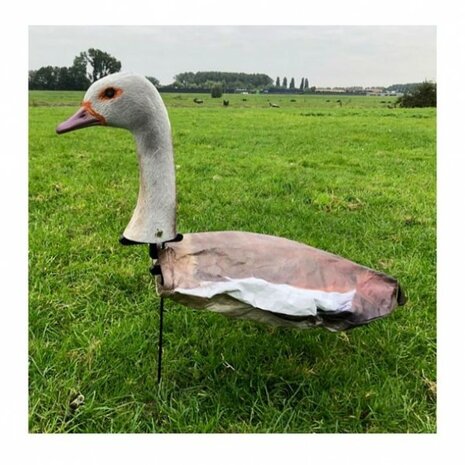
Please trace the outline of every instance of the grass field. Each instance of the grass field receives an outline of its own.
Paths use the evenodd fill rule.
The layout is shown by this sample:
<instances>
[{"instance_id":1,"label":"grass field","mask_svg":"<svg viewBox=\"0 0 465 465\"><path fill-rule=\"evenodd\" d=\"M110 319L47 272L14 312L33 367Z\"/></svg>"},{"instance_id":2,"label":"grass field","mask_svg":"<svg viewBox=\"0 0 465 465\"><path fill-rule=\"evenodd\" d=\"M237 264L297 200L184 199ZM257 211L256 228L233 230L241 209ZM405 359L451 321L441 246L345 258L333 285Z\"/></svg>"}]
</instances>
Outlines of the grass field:
<instances>
[{"instance_id":1,"label":"grass field","mask_svg":"<svg viewBox=\"0 0 465 465\"><path fill-rule=\"evenodd\" d=\"M57 137L54 126L75 111L84 94L69 92L30 92L30 204L29 427L32 432L436 432L436 113L434 109L390 109L389 98L363 97L228 95L229 107L205 94L203 106L192 103L193 95L164 94L173 129L177 174L179 231L243 230L282 236L319 247L399 278L410 300L388 318L345 333L275 329L244 321L232 321L216 314L197 311L166 301L163 381L159 387L156 381L158 303L150 273L147 247L120 247L118 240L134 209L138 188L138 168L131 134L110 128L90 128ZM69 404L80 393L86 399L76 410ZM268 100L281 106L269 109Z\"/></svg>"}]
</instances>

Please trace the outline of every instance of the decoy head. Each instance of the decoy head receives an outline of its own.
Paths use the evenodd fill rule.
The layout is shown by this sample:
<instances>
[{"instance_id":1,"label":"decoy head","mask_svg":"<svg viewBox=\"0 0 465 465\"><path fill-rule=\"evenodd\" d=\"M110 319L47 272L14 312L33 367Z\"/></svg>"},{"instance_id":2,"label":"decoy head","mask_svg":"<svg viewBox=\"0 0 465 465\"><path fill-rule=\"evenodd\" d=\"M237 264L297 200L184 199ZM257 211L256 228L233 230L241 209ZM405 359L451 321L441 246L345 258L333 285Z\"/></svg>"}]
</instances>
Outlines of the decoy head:
<instances>
[{"instance_id":1,"label":"decoy head","mask_svg":"<svg viewBox=\"0 0 465 465\"><path fill-rule=\"evenodd\" d=\"M129 73L115 73L98 80L89 87L79 110L67 120L57 126L56 133L61 134L78 129L96 125L105 125L129 130L133 134L136 141L140 170L140 181L138 201L132 217L123 234L125 243L161 243L176 238L176 200L175 175L170 125L167 110L155 86L143 76Z\"/></svg>"},{"instance_id":2,"label":"decoy head","mask_svg":"<svg viewBox=\"0 0 465 465\"><path fill-rule=\"evenodd\" d=\"M126 129L132 132L144 126L151 118L156 110L158 93L152 83L142 76L130 73L117 73L107 76L95 82L89 87L79 110L67 120L57 126L56 133L61 134L78 129L96 125L106 125Z\"/></svg>"}]
</instances>

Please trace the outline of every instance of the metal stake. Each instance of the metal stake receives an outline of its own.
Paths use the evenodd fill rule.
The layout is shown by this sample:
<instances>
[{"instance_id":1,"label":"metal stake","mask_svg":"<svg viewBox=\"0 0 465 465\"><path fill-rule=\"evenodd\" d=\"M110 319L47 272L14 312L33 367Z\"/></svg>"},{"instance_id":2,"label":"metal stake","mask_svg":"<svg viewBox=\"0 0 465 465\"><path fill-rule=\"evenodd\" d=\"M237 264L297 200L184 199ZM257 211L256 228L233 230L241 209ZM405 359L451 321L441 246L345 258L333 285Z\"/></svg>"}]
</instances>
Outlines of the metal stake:
<instances>
[{"instance_id":1,"label":"metal stake","mask_svg":"<svg viewBox=\"0 0 465 465\"><path fill-rule=\"evenodd\" d=\"M157 369L158 377L158 383L159 385L161 381L162 365L162 353L163 349L162 345L163 339L163 324L164 302L164 298L160 296L159 317L159 331L158 354L158 365Z\"/></svg>"}]
</instances>

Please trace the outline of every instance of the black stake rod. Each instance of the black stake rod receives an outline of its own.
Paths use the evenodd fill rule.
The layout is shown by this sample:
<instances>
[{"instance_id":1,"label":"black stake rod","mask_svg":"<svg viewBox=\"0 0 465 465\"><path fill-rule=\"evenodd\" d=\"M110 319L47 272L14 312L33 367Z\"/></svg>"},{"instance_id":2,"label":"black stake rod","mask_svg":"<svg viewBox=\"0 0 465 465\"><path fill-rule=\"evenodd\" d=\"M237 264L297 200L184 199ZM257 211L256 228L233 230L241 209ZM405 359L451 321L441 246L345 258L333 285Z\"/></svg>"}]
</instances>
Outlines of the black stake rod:
<instances>
[{"instance_id":1,"label":"black stake rod","mask_svg":"<svg viewBox=\"0 0 465 465\"><path fill-rule=\"evenodd\" d=\"M163 339L163 324L164 302L164 298L160 296L159 313L159 333L158 352L157 381L159 385L161 381L162 365ZM150 269L150 273L154 276L160 275L161 284L163 285L163 276L161 272L161 268L159 264L157 264L158 254L157 244L149 244L149 254L150 258L154 261ZM163 249L164 244L160 245Z\"/></svg>"},{"instance_id":2,"label":"black stake rod","mask_svg":"<svg viewBox=\"0 0 465 465\"><path fill-rule=\"evenodd\" d=\"M165 247L165 243L166 242L178 242L183 239L183 235L178 233L175 238L171 240L160 244L154 243L149 243L149 255L153 262L149 272L154 276L160 275L161 284L163 285L163 276L160 265L157 263L158 257L158 246L162 249ZM161 381L163 342L163 324L164 302L164 298L160 296L159 315L159 332L158 355L157 378L159 385ZM135 245L140 243L133 241L121 236L120 241L121 245Z\"/></svg>"},{"instance_id":3,"label":"black stake rod","mask_svg":"<svg viewBox=\"0 0 465 465\"><path fill-rule=\"evenodd\" d=\"M160 296L159 317L159 333L158 354L158 358L157 375L158 383L159 385L161 380L162 366L162 353L163 349L162 345L163 339L163 322L164 302L164 298Z\"/></svg>"}]
</instances>

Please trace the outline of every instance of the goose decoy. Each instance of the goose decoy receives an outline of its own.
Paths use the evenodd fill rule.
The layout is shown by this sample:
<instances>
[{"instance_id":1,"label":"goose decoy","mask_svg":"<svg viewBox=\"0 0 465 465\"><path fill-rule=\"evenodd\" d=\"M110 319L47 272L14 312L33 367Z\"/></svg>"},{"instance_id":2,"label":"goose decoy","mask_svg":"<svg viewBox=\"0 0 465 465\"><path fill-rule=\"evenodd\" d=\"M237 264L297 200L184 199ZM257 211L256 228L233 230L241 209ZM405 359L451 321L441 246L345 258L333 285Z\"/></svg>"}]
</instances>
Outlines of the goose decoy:
<instances>
[{"instance_id":1,"label":"goose decoy","mask_svg":"<svg viewBox=\"0 0 465 465\"><path fill-rule=\"evenodd\" d=\"M397 306L405 304L405 297L398 282L394 278L335 255L288 239L249 232L232 231L195 233L180 235L176 228L176 194L174 160L170 123L165 106L156 88L144 77L129 73L117 73L102 78L90 86L78 111L55 129L59 134L94 125L104 125L129 130L135 138L140 170L140 183L138 199L134 212L120 240L122 244L149 244L156 277L157 291L161 297L168 297L189 307L214 311L230 317L250 319L275 325L304 328L321 326L333 331L349 329L390 314Z\"/></svg>"}]
</instances>

